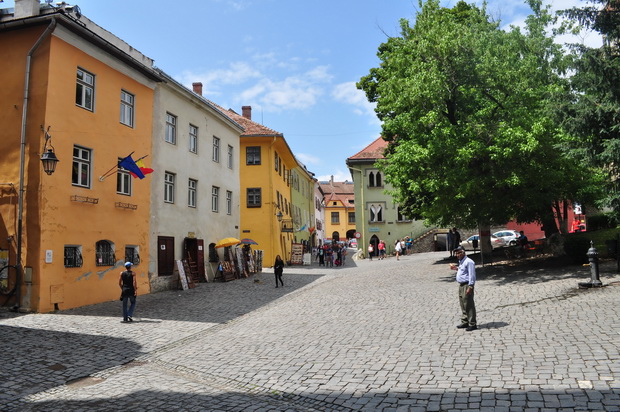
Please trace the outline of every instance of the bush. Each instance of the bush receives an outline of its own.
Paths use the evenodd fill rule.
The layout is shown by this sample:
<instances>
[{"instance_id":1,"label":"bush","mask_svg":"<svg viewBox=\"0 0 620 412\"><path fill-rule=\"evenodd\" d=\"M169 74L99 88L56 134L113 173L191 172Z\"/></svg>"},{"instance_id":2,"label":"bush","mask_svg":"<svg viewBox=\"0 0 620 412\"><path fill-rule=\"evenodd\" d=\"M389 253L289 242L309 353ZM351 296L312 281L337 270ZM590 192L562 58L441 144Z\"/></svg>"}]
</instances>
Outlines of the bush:
<instances>
[{"instance_id":1,"label":"bush","mask_svg":"<svg viewBox=\"0 0 620 412\"><path fill-rule=\"evenodd\" d=\"M592 231L593 230L599 230L612 228L616 227L617 223L616 218L612 215L608 213L603 214L593 215L588 217L588 230Z\"/></svg>"},{"instance_id":2,"label":"bush","mask_svg":"<svg viewBox=\"0 0 620 412\"><path fill-rule=\"evenodd\" d=\"M587 253L590 247L590 240L585 237L581 236L565 236L564 248L566 255L573 259L574 263L579 264L588 263Z\"/></svg>"}]
</instances>

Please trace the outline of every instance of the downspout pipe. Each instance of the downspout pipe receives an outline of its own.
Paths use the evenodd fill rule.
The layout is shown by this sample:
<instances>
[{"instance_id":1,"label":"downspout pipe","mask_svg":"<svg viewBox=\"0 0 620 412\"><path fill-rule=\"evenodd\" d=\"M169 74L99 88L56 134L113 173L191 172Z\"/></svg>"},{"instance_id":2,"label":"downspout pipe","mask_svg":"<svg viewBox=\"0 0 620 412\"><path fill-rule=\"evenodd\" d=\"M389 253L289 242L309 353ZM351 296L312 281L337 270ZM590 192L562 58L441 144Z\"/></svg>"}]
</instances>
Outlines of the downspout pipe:
<instances>
[{"instance_id":1,"label":"downspout pipe","mask_svg":"<svg viewBox=\"0 0 620 412\"><path fill-rule=\"evenodd\" d=\"M16 265L17 269L16 290L16 303L12 310L17 311L21 305L21 282L23 277L22 254L23 214L25 184L24 180L25 170L26 130L28 109L30 82L30 76L32 60L33 55L44 40L48 38L54 30L57 24L56 18L53 17L49 25L37 40L28 53L26 60L23 107L21 127L20 169L19 176L18 218L17 237Z\"/></svg>"}]
</instances>

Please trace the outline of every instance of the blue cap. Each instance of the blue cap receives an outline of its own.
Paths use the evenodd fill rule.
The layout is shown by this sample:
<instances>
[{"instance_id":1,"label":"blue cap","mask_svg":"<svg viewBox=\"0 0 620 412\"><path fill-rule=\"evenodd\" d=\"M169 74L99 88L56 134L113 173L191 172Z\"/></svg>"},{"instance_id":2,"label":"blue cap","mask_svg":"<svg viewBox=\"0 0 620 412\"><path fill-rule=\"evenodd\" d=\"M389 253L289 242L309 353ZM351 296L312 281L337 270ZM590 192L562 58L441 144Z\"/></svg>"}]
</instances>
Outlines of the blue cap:
<instances>
[{"instance_id":1,"label":"blue cap","mask_svg":"<svg viewBox=\"0 0 620 412\"><path fill-rule=\"evenodd\" d=\"M131 266L134 264L131 262L125 262L124 266L127 267Z\"/></svg>"}]
</instances>

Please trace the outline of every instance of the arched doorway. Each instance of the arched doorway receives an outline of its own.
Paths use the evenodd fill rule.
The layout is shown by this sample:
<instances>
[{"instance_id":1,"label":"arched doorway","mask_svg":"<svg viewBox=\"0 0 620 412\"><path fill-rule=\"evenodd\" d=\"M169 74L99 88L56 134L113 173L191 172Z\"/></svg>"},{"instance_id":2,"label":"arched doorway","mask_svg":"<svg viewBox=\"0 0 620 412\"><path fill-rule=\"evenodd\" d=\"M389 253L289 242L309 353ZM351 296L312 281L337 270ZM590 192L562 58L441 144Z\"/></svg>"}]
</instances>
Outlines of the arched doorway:
<instances>
[{"instance_id":1,"label":"arched doorway","mask_svg":"<svg viewBox=\"0 0 620 412\"><path fill-rule=\"evenodd\" d=\"M340 241L339 234L339 232L335 231L332 234L332 242L335 243L339 241Z\"/></svg>"},{"instance_id":2,"label":"arched doorway","mask_svg":"<svg viewBox=\"0 0 620 412\"><path fill-rule=\"evenodd\" d=\"M379 238L376 236L378 235L374 235L370 238L370 242L373 246L373 250L374 250L372 255L374 256L378 256L378 250Z\"/></svg>"},{"instance_id":3,"label":"arched doorway","mask_svg":"<svg viewBox=\"0 0 620 412\"><path fill-rule=\"evenodd\" d=\"M351 229L346 232L346 236L347 240L351 239L355 237L356 230L355 229Z\"/></svg>"}]
</instances>

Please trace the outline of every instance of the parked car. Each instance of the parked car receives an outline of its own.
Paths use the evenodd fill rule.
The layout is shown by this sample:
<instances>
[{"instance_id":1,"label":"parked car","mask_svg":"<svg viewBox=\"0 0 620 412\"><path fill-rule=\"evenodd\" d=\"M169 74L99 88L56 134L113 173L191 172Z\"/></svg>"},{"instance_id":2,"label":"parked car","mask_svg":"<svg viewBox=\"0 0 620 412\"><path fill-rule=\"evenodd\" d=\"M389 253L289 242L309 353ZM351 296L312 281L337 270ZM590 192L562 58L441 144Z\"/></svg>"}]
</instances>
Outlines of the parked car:
<instances>
[{"instance_id":1,"label":"parked car","mask_svg":"<svg viewBox=\"0 0 620 412\"><path fill-rule=\"evenodd\" d=\"M468 238L459 244L466 250L474 250L473 244L473 240L477 240L478 242L476 250L480 250L480 240L479 235L473 235ZM507 245L504 240L494 235L491 235L491 244L493 249Z\"/></svg>"},{"instance_id":2,"label":"parked car","mask_svg":"<svg viewBox=\"0 0 620 412\"><path fill-rule=\"evenodd\" d=\"M513 246L517 244L517 240L520 235L520 233L514 230L504 230L497 232L493 233L493 235L503 239L506 245Z\"/></svg>"},{"instance_id":3,"label":"parked car","mask_svg":"<svg viewBox=\"0 0 620 412\"><path fill-rule=\"evenodd\" d=\"M353 248L357 248L358 247L357 240L358 239L351 239L349 243L349 247Z\"/></svg>"}]
</instances>

